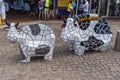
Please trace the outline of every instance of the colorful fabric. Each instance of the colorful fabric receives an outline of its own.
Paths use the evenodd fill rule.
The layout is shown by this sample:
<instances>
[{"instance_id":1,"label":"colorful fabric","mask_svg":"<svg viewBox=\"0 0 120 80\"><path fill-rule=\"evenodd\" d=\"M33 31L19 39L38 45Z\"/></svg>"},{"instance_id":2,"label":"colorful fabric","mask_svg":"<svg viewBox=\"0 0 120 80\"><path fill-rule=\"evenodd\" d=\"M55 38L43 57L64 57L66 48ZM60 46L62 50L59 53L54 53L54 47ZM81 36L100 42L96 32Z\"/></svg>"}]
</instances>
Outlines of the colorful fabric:
<instances>
[{"instance_id":1,"label":"colorful fabric","mask_svg":"<svg viewBox=\"0 0 120 80\"><path fill-rule=\"evenodd\" d=\"M42 10L43 8L43 2L39 1L38 3L39 7L39 10Z\"/></svg>"},{"instance_id":2,"label":"colorful fabric","mask_svg":"<svg viewBox=\"0 0 120 80\"><path fill-rule=\"evenodd\" d=\"M47 0L45 2L45 7L49 7L49 2L51 1Z\"/></svg>"},{"instance_id":3,"label":"colorful fabric","mask_svg":"<svg viewBox=\"0 0 120 80\"><path fill-rule=\"evenodd\" d=\"M72 7L74 8L76 5L75 1L72 1Z\"/></svg>"},{"instance_id":4,"label":"colorful fabric","mask_svg":"<svg viewBox=\"0 0 120 80\"><path fill-rule=\"evenodd\" d=\"M67 9L68 12L71 12L72 11L70 7L72 6L71 3L69 3Z\"/></svg>"},{"instance_id":5,"label":"colorful fabric","mask_svg":"<svg viewBox=\"0 0 120 80\"><path fill-rule=\"evenodd\" d=\"M44 11L48 11L49 9L49 0L45 0L45 6Z\"/></svg>"}]
</instances>

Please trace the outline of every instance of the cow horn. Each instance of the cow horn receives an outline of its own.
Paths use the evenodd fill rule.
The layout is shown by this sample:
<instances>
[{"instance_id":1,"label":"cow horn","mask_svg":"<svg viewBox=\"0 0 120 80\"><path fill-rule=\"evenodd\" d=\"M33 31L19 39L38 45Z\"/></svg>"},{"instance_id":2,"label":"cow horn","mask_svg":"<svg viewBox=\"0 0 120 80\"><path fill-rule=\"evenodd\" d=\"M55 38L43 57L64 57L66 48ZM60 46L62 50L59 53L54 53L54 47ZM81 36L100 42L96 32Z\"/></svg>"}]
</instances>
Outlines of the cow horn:
<instances>
[{"instance_id":1,"label":"cow horn","mask_svg":"<svg viewBox=\"0 0 120 80\"><path fill-rule=\"evenodd\" d=\"M10 23L9 23L6 21L5 20L6 25L10 26Z\"/></svg>"},{"instance_id":2,"label":"cow horn","mask_svg":"<svg viewBox=\"0 0 120 80\"><path fill-rule=\"evenodd\" d=\"M19 24L18 21L15 25L16 29Z\"/></svg>"},{"instance_id":3,"label":"cow horn","mask_svg":"<svg viewBox=\"0 0 120 80\"><path fill-rule=\"evenodd\" d=\"M20 33L21 29L22 28L18 28L19 23L17 22L15 25L15 26Z\"/></svg>"}]
</instances>

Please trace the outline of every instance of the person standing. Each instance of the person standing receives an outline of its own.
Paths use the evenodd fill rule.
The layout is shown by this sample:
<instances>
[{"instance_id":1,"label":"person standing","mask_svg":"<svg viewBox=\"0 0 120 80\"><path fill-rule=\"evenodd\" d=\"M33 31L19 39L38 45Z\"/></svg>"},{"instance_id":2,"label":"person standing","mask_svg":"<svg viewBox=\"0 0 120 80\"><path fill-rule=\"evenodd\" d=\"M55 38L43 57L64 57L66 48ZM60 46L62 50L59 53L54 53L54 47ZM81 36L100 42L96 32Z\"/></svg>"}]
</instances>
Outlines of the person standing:
<instances>
[{"instance_id":1,"label":"person standing","mask_svg":"<svg viewBox=\"0 0 120 80\"><path fill-rule=\"evenodd\" d=\"M44 12L45 20L48 20L49 18L49 13L48 15L49 10L50 2L49 0L45 0L44 8Z\"/></svg>"},{"instance_id":2,"label":"person standing","mask_svg":"<svg viewBox=\"0 0 120 80\"><path fill-rule=\"evenodd\" d=\"M39 10L39 19L42 18L43 18L43 0L41 0L38 2Z\"/></svg>"},{"instance_id":3,"label":"person standing","mask_svg":"<svg viewBox=\"0 0 120 80\"><path fill-rule=\"evenodd\" d=\"M49 10L50 8L49 13L49 14L51 18L54 18L54 6L52 1L51 0L50 5Z\"/></svg>"},{"instance_id":4,"label":"person standing","mask_svg":"<svg viewBox=\"0 0 120 80\"><path fill-rule=\"evenodd\" d=\"M72 16L75 17L76 7L77 4L75 0L72 0L72 5L73 9L72 12Z\"/></svg>"},{"instance_id":5,"label":"person standing","mask_svg":"<svg viewBox=\"0 0 120 80\"><path fill-rule=\"evenodd\" d=\"M84 12L84 8L83 1L80 1L78 5L78 15L85 13Z\"/></svg>"},{"instance_id":6,"label":"person standing","mask_svg":"<svg viewBox=\"0 0 120 80\"><path fill-rule=\"evenodd\" d=\"M72 5L72 1L70 1L67 7L68 17L69 19L71 16L73 8Z\"/></svg>"},{"instance_id":7,"label":"person standing","mask_svg":"<svg viewBox=\"0 0 120 80\"><path fill-rule=\"evenodd\" d=\"M7 1L4 2L5 6L5 11L8 12L9 12L9 5Z\"/></svg>"},{"instance_id":8,"label":"person standing","mask_svg":"<svg viewBox=\"0 0 120 80\"><path fill-rule=\"evenodd\" d=\"M2 19L2 24L6 24L4 22L6 18L6 16L5 5L3 1L4 0L0 0L0 12Z\"/></svg>"},{"instance_id":9,"label":"person standing","mask_svg":"<svg viewBox=\"0 0 120 80\"><path fill-rule=\"evenodd\" d=\"M35 15L35 1L30 1L30 14L28 15L33 16Z\"/></svg>"},{"instance_id":10,"label":"person standing","mask_svg":"<svg viewBox=\"0 0 120 80\"><path fill-rule=\"evenodd\" d=\"M95 0L93 0L91 6L91 13L96 14L97 6L97 1Z\"/></svg>"},{"instance_id":11,"label":"person standing","mask_svg":"<svg viewBox=\"0 0 120 80\"><path fill-rule=\"evenodd\" d=\"M84 13L88 13L89 11L89 5L88 0L83 0L85 1L84 8Z\"/></svg>"}]
</instances>

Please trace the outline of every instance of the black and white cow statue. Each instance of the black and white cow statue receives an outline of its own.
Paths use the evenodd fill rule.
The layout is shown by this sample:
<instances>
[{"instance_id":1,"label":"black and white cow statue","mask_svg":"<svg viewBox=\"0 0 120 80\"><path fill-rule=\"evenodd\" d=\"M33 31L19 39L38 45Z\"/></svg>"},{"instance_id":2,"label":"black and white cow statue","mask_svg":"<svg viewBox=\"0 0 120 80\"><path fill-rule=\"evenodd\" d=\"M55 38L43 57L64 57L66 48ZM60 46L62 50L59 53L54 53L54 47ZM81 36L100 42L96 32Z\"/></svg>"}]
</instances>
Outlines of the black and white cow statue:
<instances>
[{"instance_id":1,"label":"black and white cow statue","mask_svg":"<svg viewBox=\"0 0 120 80\"><path fill-rule=\"evenodd\" d=\"M75 52L75 54L79 55L83 55L86 49L87 50L96 50L105 51L110 43L110 41L112 37L112 32L111 32L109 24L106 22L104 18L100 17L96 14L83 14L81 15L80 15L74 19L70 18L69 18L66 20L65 20L63 25L62 26L61 38L65 43L66 41L68 45L70 50L74 50Z\"/></svg>"},{"instance_id":2,"label":"black and white cow statue","mask_svg":"<svg viewBox=\"0 0 120 80\"><path fill-rule=\"evenodd\" d=\"M21 29L17 27L18 25L19 24L12 23L10 24L6 22L6 24L9 26L4 29L10 28L8 30L7 37L9 41L13 43L18 42L19 42L20 46L21 62L30 62L30 58L33 56L44 56L44 59L50 61L48 60L52 60L54 47L55 39L55 35L51 28L45 25L41 24L30 24L23 27Z\"/></svg>"}]
</instances>

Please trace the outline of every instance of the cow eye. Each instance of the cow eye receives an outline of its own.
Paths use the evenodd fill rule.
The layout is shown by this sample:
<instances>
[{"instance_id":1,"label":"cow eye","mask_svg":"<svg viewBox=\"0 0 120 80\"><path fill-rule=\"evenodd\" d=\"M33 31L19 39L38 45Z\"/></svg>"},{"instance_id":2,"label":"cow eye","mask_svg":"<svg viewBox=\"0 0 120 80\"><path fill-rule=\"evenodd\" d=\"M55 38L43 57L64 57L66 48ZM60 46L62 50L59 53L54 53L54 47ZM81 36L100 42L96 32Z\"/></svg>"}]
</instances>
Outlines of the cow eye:
<instances>
[{"instance_id":1,"label":"cow eye","mask_svg":"<svg viewBox=\"0 0 120 80\"><path fill-rule=\"evenodd\" d=\"M74 24L75 27L77 27L77 24Z\"/></svg>"}]
</instances>

